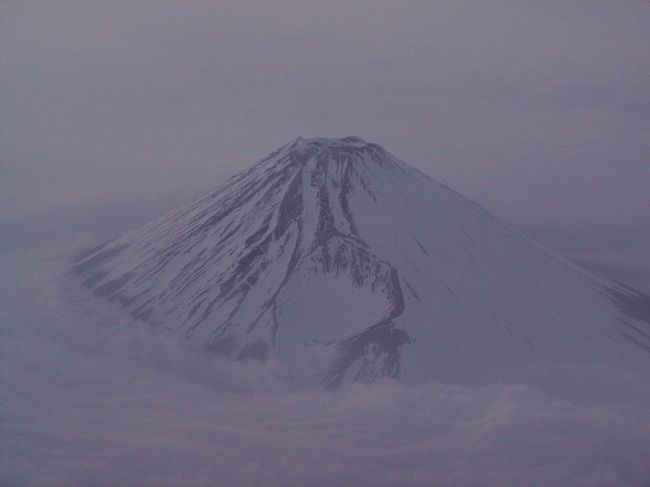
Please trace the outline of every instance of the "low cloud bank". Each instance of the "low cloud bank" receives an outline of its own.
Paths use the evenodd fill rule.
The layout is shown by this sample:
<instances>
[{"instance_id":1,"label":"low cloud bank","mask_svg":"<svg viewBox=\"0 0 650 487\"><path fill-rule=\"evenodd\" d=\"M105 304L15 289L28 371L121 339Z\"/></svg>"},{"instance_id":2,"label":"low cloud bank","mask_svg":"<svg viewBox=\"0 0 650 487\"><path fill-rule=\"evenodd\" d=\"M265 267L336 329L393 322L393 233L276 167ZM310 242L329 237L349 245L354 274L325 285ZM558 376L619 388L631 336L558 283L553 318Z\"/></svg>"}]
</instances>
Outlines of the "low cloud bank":
<instances>
[{"instance_id":1,"label":"low cloud bank","mask_svg":"<svg viewBox=\"0 0 650 487\"><path fill-rule=\"evenodd\" d=\"M594 367L545 366L531 372L529 385L501 384L470 388L434 383L408 387L391 381L369 387L353 385L336 392L294 389L274 364L262 367L228 363L197 350L192 343L120 316L113 306L93 299L65 271L65 254L30 252L2 256L2 379L0 441L2 446L0 483L7 485L271 485L530 486L646 486L650 475L650 394L647 377L630 372ZM542 387L549 376L561 377L554 388Z\"/></svg>"}]
</instances>

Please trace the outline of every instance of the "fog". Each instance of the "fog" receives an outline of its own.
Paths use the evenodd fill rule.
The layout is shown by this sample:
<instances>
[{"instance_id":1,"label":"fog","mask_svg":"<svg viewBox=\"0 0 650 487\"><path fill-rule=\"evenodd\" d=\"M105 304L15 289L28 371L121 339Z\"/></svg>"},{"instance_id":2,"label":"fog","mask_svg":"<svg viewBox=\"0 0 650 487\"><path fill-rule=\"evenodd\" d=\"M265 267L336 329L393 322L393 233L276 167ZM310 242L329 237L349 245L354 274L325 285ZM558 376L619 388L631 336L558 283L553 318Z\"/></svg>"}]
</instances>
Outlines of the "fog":
<instances>
[{"instance_id":1,"label":"fog","mask_svg":"<svg viewBox=\"0 0 650 487\"><path fill-rule=\"evenodd\" d=\"M650 164L647 138L650 127L649 5L645 2L567 1L442 2L369 0L331 1L63 1L4 1L0 6L0 290L0 485L192 485L645 486L650 478L650 417L647 378L626 370L546 365L527 374L540 382L467 388L434 382L411 387L388 381L371 387L349 386L337 392L295 389L277 365L234 365L209 356L192 344L122 316L117 309L92 297L69 273L70 255L146 222L212 188L296 136L362 136L479 203L550 248L588 268L650 293ZM566 378L566 387L547 388L549 375Z\"/></svg>"}]
</instances>

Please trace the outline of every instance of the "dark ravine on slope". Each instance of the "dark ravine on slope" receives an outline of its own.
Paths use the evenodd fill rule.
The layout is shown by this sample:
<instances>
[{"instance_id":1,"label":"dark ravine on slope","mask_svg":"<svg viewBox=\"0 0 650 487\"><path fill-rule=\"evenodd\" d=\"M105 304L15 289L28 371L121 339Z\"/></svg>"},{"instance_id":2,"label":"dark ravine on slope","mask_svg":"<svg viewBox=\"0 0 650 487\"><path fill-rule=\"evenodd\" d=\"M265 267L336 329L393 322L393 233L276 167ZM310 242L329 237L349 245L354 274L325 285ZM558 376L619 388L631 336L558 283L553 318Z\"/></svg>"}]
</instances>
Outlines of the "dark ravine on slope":
<instances>
[{"instance_id":1,"label":"dark ravine on slope","mask_svg":"<svg viewBox=\"0 0 650 487\"><path fill-rule=\"evenodd\" d=\"M493 218L484 210L390 155L379 146L355 137L340 139L298 139L276 150L257 164L196 201L118 239L77 256L72 269L97 296L116 302L135 318L202 341L208 349L233 359L265 361L273 357L286 365L290 373L305 380L316 379L333 388L346 380L370 382L383 377L397 378L403 375L406 358L409 380L433 378L466 383L461 367L468 362L468 374L493 378L503 366L518 366L534 360L582 360L611 346L612 355L624 360L629 346L644 353L650 351L650 298L631 289L592 277L540 248ZM530 300L530 314L547 314L555 326L540 331L540 324L516 306ZM558 282L575 291L576 303L545 294ZM512 364L493 354L512 352ZM493 328L497 331L481 340L480 335ZM467 327L476 327L477 333L467 334Z\"/></svg>"}]
</instances>

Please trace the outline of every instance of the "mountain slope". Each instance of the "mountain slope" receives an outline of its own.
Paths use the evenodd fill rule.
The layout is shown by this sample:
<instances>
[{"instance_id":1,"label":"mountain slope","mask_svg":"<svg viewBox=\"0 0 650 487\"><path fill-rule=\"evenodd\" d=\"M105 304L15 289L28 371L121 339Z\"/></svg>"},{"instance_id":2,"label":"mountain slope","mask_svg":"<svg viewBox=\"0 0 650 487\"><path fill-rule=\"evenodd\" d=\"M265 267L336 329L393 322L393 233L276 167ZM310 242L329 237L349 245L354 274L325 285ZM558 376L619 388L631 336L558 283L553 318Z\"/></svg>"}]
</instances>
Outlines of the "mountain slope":
<instances>
[{"instance_id":1,"label":"mountain slope","mask_svg":"<svg viewBox=\"0 0 650 487\"><path fill-rule=\"evenodd\" d=\"M382 148L354 136L342 139L296 139L204 197L143 227L76 258L73 269L96 294L119 303L134 317L202 341L212 350L235 359L278 360L298 379L317 379L332 387L348 379L369 382L381 377L401 377L412 382L434 378L455 383L485 382L502 377L504 373L537 361L591 362L625 362L650 366L650 299L626 287L599 279L543 249L488 214L485 210L390 155Z\"/></svg>"}]
</instances>

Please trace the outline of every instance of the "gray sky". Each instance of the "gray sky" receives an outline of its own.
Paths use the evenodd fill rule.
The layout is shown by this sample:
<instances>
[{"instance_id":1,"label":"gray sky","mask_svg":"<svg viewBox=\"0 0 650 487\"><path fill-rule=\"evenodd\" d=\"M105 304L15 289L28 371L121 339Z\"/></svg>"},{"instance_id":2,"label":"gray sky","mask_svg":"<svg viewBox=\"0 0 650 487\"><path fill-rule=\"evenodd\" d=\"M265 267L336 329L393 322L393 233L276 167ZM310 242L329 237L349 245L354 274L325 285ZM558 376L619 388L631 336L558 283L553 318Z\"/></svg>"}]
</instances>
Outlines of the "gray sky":
<instances>
[{"instance_id":1,"label":"gray sky","mask_svg":"<svg viewBox=\"0 0 650 487\"><path fill-rule=\"evenodd\" d=\"M101 208L107 219L133 226L215 185L290 139L300 136L363 136L478 202L546 244L581 263L650 292L650 62L650 4L643 1L386 1L380 0L310 1L30 1L5 1L0 5L1 101L0 151L2 170L0 199L5 223L12 230L20 221L43 222L60 229Z\"/></svg>"}]
</instances>

